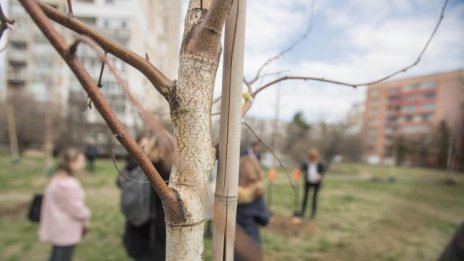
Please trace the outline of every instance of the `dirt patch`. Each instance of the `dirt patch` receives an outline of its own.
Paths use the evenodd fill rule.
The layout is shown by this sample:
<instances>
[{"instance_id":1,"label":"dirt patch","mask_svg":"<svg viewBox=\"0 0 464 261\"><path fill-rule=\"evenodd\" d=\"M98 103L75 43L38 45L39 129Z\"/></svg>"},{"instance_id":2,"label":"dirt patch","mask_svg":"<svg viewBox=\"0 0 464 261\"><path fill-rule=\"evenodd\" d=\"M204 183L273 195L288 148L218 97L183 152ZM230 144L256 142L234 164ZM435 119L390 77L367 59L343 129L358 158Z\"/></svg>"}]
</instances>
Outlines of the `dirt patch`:
<instances>
[{"instance_id":1,"label":"dirt patch","mask_svg":"<svg viewBox=\"0 0 464 261\"><path fill-rule=\"evenodd\" d=\"M1 206L0 209L0 218L7 217L16 217L20 216L25 217L27 211L29 207L29 203L27 202L23 202L21 203L9 206Z\"/></svg>"},{"instance_id":2,"label":"dirt patch","mask_svg":"<svg viewBox=\"0 0 464 261\"><path fill-rule=\"evenodd\" d=\"M314 222L307 219L303 219L297 220L292 217L279 215L274 214L268 227L268 230L279 235L286 236L306 236L314 234L318 228Z\"/></svg>"}]
</instances>

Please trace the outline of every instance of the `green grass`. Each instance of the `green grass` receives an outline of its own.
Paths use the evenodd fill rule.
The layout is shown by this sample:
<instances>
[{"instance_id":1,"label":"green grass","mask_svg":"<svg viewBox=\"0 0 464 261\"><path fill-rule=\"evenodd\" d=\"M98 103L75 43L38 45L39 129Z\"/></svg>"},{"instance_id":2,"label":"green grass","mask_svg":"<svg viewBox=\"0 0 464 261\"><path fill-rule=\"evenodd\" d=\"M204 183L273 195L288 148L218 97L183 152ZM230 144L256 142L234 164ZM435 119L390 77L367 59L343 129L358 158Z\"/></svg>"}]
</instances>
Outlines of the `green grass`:
<instances>
[{"instance_id":1,"label":"green grass","mask_svg":"<svg viewBox=\"0 0 464 261\"><path fill-rule=\"evenodd\" d=\"M288 219L294 211L294 195L283 172L279 174L273 189L272 206L273 220L271 225L261 230L266 260L436 260L452 235L464 218L464 178L459 174L457 178L458 184L454 186L439 185L439 181L446 175L441 171L410 168L396 168L347 163L333 165L326 178L320 196L320 206L316 222L301 227L289 224ZM46 260L49 252L49 245L39 242L36 235L37 225L29 222L25 219L27 205L33 193L42 191L48 177L44 174L42 159L25 158L21 164L13 166L6 157L0 157L0 260ZM99 161L96 175L83 175L81 179L86 193L86 200L92 211L91 230L76 250L75 260L128 260L121 243L124 220L119 210L119 192L115 185L116 172L110 161ZM206 260L210 259L211 240L205 240ZM276 226L278 222L284 223L284 226Z\"/></svg>"}]
</instances>

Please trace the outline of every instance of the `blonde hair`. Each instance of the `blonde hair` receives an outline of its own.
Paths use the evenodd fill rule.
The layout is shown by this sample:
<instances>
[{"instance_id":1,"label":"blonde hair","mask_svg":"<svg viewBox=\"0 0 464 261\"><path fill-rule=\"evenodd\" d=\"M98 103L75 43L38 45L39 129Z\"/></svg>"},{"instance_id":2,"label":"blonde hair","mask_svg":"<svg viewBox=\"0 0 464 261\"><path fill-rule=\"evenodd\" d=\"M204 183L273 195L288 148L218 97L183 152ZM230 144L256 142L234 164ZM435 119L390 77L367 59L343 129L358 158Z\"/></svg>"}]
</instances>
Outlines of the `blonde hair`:
<instances>
[{"instance_id":1,"label":"blonde hair","mask_svg":"<svg viewBox=\"0 0 464 261\"><path fill-rule=\"evenodd\" d=\"M248 203L258 197L262 195L264 191L264 187L262 181L262 174L261 167L258 161L254 157L248 156L240 158L239 173L239 184L238 203Z\"/></svg>"},{"instance_id":2,"label":"blonde hair","mask_svg":"<svg viewBox=\"0 0 464 261\"><path fill-rule=\"evenodd\" d=\"M310 148L308 151L308 155L307 153L308 159L312 162L318 162L320 158L320 154L318 150L315 148Z\"/></svg>"},{"instance_id":3,"label":"blonde hair","mask_svg":"<svg viewBox=\"0 0 464 261\"><path fill-rule=\"evenodd\" d=\"M74 172L71 166L71 163L78 159L79 155L83 155L82 152L74 148L67 148L62 151L59 156L57 166L57 170L61 170L65 172L69 175L74 175Z\"/></svg>"},{"instance_id":4,"label":"blonde hair","mask_svg":"<svg viewBox=\"0 0 464 261\"><path fill-rule=\"evenodd\" d=\"M174 145L170 136L168 135L162 135L162 136L150 131L147 131L142 133L137 136L137 141L140 142L144 139L147 141L143 149L147 156L153 161L161 162L165 168L170 169L174 163Z\"/></svg>"}]
</instances>

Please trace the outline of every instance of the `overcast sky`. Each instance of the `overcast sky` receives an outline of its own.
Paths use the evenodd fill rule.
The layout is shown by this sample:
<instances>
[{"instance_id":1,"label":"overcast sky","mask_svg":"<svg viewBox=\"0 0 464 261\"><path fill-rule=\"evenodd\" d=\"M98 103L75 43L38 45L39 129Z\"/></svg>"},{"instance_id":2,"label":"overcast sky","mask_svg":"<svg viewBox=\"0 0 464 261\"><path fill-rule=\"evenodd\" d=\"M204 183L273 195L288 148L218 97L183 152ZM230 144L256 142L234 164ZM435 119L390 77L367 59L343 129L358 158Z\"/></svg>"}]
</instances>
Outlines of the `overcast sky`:
<instances>
[{"instance_id":1,"label":"overcast sky","mask_svg":"<svg viewBox=\"0 0 464 261\"><path fill-rule=\"evenodd\" d=\"M311 76L351 82L359 82L374 80L412 63L417 57L437 22L444 1L438 0L318 0L315 4L312 30L308 37L291 52L268 68L267 73L285 71L284 75L298 75ZM245 74L247 78L253 77L261 64L300 37L308 26L312 0L293 0L289 1L275 0L248 0L246 36L245 65ZM311 82L287 81L280 84L281 110L280 119L290 120L296 111L303 111L306 118L311 121L322 119L333 121L342 119L353 104L364 101L365 88L352 89L347 87ZM460 69L464 68L464 0L450 0L445 13L445 17L435 37L419 65L395 78ZM261 118L274 118L277 85L259 94L248 115ZM219 70L215 93L219 96L222 70ZM188 2L183 0L183 11ZM271 80L273 76L263 81Z\"/></svg>"},{"instance_id":2,"label":"overcast sky","mask_svg":"<svg viewBox=\"0 0 464 261\"><path fill-rule=\"evenodd\" d=\"M313 28L307 39L301 43L291 52L268 69L267 73L287 71L283 74L313 76L351 82L360 82L374 80L410 64L416 59L438 20L443 2L438 0L379 0L374 1L356 0L320 0L315 3ZM266 60L286 47L303 33L309 24L311 1L307 0L284 1L280 0L249 0L247 12L245 74L249 79L255 75L257 69ZM324 119L330 121L342 119L353 104L364 101L365 88L352 89L348 87L311 82L287 81L280 84L281 110L280 119L290 120L296 111L303 111L306 118L310 121ZM450 0L445 13L445 17L434 39L419 65L395 78L460 69L464 68L464 0ZM262 118L273 118L277 87L273 87L259 94L249 115ZM220 87L217 83L216 92L220 92ZM216 82L220 83L221 71Z\"/></svg>"}]
</instances>

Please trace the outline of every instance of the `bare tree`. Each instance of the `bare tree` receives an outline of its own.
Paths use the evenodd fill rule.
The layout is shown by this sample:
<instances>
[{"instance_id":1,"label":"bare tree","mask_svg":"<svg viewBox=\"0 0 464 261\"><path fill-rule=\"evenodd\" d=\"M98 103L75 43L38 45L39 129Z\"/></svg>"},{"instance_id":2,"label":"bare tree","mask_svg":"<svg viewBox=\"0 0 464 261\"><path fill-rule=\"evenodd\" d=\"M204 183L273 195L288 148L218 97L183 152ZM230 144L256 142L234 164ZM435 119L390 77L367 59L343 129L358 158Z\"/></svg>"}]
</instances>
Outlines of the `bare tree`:
<instances>
[{"instance_id":1,"label":"bare tree","mask_svg":"<svg viewBox=\"0 0 464 261\"><path fill-rule=\"evenodd\" d=\"M203 256L203 232L205 188L208 175L214 163L214 154L211 137L211 114L213 89L221 51L221 35L224 23L234 0L190 0L185 19L185 29L180 50L178 80L170 79L149 60L136 54L91 28L74 17L72 9L72 1L68 0L68 13L64 13L46 4L33 0L19 0L36 24L73 72L88 95L95 107L99 111L117 139L135 159L162 200L166 213L167 235L167 260L200 260ZM163 95L169 103L174 131L175 148L177 160L168 186L120 122L106 101L98 85L85 68L76 53L79 44L89 45L98 52L100 59L109 65L101 53L109 53L135 68L145 75L157 91ZM245 82L249 89L249 96L242 110L242 116L250 108L253 98L263 90L279 82L287 80L314 80L355 87L385 80L416 65L429 45L443 17L446 1L440 18L432 34L415 62L408 66L377 81L356 84L305 76L285 76L274 79L253 89L254 80ZM50 19L80 35L69 45L60 33L52 26ZM291 46L270 60L263 67L290 51ZM245 1L237 1L234 7L238 10ZM261 68L254 79L259 79L264 75ZM230 260L233 255L223 254L223 259ZM2 27L6 20L2 18ZM227 234L236 232L227 230Z\"/></svg>"}]
</instances>

